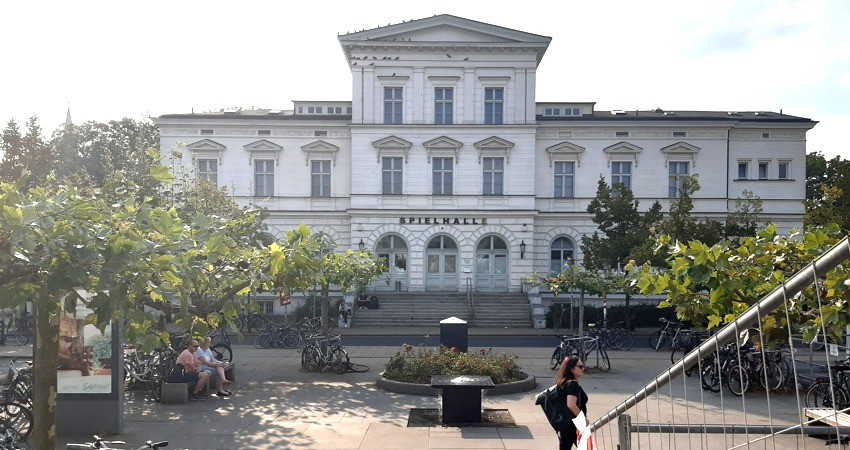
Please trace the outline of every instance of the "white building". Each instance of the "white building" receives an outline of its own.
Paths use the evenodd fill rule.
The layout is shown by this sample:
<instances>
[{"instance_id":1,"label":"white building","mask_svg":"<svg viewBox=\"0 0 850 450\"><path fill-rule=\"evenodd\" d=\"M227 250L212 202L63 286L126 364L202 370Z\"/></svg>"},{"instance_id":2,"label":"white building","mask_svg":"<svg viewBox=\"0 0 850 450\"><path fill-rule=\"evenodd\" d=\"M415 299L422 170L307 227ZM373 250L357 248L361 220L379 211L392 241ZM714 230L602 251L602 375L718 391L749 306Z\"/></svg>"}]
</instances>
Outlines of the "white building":
<instances>
[{"instance_id":1,"label":"white building","mask_svg":"<svg viewBox=\"0 0 850 450\"><path fill-rule=\"evenodd\" d=\"M352 101L294 101L294 110L237 110L195 114L166 114L155 120L160 129L163 153L183 143L183 163L205 177L232 188L239 201L268 208L269 226L278 236L302 223L331 236L341 249L366 246L389 259L391 284L376 283L375 290L464 291L469 283L477 292L521 290L521 280L534 272L548 273L571 258L581 261L580 237L597 230L585 208L595 196L598 178L629 184L644 211L657 199L667 206L681 175L699 174L702 189L695 194L695 216L724 220L744 190L754 191L764 202L764 218L786 231L801 226L804 211L806 134L817 122L773 112L629 111L596 111L589 102L538 102L535 93L536 72L551 38L446 15L439 16L338 36L351 71Z\"/></svg>"}]
</instances>

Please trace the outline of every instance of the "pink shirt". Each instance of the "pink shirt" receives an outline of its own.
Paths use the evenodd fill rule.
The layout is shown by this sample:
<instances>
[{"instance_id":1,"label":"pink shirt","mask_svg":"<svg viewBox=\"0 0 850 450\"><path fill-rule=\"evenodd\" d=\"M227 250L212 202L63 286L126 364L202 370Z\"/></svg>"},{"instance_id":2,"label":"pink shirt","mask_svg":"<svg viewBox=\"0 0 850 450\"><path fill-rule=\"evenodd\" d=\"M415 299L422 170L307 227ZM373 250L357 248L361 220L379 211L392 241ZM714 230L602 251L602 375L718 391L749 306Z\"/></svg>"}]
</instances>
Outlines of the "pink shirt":
<instances>
[{"instance_id":1,"label":"pink shirt","mask_svg":"<svg viewBox=\"0 0 850 450\"><path fill-rule=\"evenodd\" d=\"M176 362L182 364L186 373L193 373L198 372L198 366L197 361L193 353L187 349L182 351L177 358Z\"/></svg>"}]
</instances>

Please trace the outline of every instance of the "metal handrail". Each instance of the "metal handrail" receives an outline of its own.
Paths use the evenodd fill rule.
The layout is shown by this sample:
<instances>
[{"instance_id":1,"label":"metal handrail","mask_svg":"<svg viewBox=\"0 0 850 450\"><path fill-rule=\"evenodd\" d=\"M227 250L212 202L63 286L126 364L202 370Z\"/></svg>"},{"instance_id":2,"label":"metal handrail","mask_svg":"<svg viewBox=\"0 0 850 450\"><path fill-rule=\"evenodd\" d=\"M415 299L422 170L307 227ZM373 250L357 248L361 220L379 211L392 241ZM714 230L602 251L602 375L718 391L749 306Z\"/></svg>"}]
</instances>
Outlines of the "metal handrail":
<instances>
[{"instance_id":1,"label":"metal handrail","mask_svg":"<svg viewBox=\"0 0 850 450\"><path fill-rule=\"evenodd\" d=\"M760 317L773 311L783 305L784 299L792 297L846 260L850 254L850 238L845 237L826 252L803 268L748 309L743 314L720 330L687 355L634 394L591 424L591 429L595 431L607 424L654 393L684 372L686 367L694 366L702 359L715 352L720 346L737 341L739 330L746 330L756 325Z\"/></svg>"},{"instance_id":2,"label":"metal handrail","mask_svg":"<svg viewBox=\"0 0 850 450\"><path fill-rule=\"evenodd\" d=\"M474 306L474 298L472 286L472 282L471 278L466 278L466 289L467 293L468 309L470 320L474 319L475 315Z\"/></svg>"}]
</instances>

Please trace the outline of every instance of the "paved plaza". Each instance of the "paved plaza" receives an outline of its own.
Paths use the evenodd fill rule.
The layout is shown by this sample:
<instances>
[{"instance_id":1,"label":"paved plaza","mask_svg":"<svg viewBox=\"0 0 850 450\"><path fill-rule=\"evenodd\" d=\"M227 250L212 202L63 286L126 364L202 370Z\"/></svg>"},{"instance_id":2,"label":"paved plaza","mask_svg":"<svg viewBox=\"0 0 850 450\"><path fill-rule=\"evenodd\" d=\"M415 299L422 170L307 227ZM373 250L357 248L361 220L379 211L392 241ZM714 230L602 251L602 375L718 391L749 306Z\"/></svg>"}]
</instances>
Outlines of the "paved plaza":
<instances>
[{"instance_id":1,"label":"paved plaza","mask_svg":"<svg viewBox=\"0 0 850 450\"><path fill-rule=\"evenodd\" d=\"M370 366L370 372L342 374L301 372L299 350L275 349L260 350L248 345L237 345L234 349L236 380L232 385L233 396L220 399L215 397L179 405L166 405L145 401L137 392L129 393L126 402L124 435L110 437L139 444L147 440L169 440L171 449L292 449L305 448L340 449L556 449L558 441L539 407L534 404L534 394L553 383L555 372L548 368L552 348L493 348L495 352L516 354L524 370L537 378L538 388L530 392L484 397L484 408L508 409L517 427L406 427L411 408L438 408L439 398L390 393L376 388L375 381L387 360L399 350L399 346L360 346L346 347L353 362ZM695 378L676 381L631 411L634 422L757 424L798 424L796 398L790 395L772 397L769 405L757 398L747 398L745 409L735 397L703 392ZM619 404L670 365L668 353L645 350L611 351L612 369L609 373L591 373L581 380L590 398L589 409L591 420ZM632 448L727 448L746 442L744 435L714 436L642 434ZM789 436L764 441L743 448L823 448L823 441ZM600 448L616 448L615 428L607 428L596 433ZM470 330L470 334L537 334L538 330ZM63 436L59 438L60 448L69 442L85 442L89 436ZM413 332L440 333L435 330L405 330L406 335ZM5 346L0 353L11 354L15 346ZM342 332L367 334L369 330L342 330Z\"/></svg>"}]
</instances>

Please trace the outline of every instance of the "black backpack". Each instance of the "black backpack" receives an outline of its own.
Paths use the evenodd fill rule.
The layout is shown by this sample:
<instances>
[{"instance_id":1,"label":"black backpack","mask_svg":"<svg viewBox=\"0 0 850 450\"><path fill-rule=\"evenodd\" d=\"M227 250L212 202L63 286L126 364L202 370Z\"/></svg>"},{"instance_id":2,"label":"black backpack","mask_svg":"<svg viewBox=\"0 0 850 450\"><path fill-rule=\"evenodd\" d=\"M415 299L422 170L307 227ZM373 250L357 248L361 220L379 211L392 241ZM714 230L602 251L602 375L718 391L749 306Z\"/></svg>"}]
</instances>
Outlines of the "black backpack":
<instances>
[{"instance_id":1,"label":"black backpack","mask_svg":"<svg viewBox=\"0 0 850 450\"><path fill-rule=\"evenodd\" d=\"M540 405L553 429L560 432L568 429L572 424L572 420L575 416L567 407L565 390L557 385L554 385L539 393L536 397L535 404Z\"/></svg>"},{"instance_id":2,"label":"black backpack","mask_svg":"<svg viewBox=\"0 0 850 450\"><path fill-rule=\"evenodd\" d=\"M171 371L167 377L166 382L171 383L179 383L183 382L184 374L184 367L181 363L176 363Z\"/></svg>"}]
</instances>

